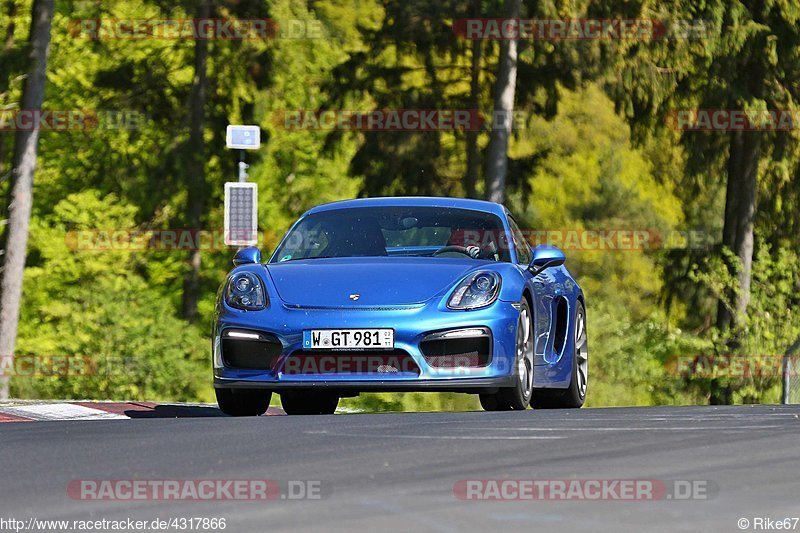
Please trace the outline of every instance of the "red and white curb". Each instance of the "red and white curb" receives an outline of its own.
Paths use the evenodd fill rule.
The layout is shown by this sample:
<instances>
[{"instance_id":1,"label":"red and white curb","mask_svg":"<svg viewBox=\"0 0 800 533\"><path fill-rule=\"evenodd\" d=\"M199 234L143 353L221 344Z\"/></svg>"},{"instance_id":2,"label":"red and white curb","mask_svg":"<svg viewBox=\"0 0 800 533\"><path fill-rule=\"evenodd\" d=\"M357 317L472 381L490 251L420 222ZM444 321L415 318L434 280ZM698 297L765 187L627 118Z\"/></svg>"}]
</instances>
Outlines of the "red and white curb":
<instances>
[{"instance_id":1,"label":"red and white curb","mask_svg":"<svg viewBox=\"0 0 800 533\"><path fill-rule=\"evenodd\" d=\"M136 418L185 418L219 416L224 416L217 410L215 405L203 404L161 404L149 402L93 402L89 401L69 402L12 402L0 404L0 423L9 422L56 421L77 420L124 420ZM285 414L280 408L270 407L266 416L283 415Z\"/></svg>"}]
</instances>

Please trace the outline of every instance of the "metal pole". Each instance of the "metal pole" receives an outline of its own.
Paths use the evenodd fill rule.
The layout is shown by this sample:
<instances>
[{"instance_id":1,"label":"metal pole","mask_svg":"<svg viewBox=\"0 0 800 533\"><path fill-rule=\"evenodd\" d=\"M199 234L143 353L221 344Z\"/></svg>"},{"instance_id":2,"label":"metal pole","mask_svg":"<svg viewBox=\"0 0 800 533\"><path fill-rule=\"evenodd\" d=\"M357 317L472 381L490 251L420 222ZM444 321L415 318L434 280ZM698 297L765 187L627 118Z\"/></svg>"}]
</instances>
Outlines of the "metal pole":
<instances>
[{"instance_id":1,"label":"metal pole","mask_svg":"<svg viewBox=\"0 0 800 533\"><path fill-rule=\"evenodd\" d=\"M789 364L791 356L789 355L784 355L782 363L782 394L781 403L785 405L789 404L790 398L790 387Z\"/></svg>"},{"instance_id":2,"label":"metal pole","mask_svg":"<svg viewBox=\"0 0 800 533\"><path fill-rule=\"evenodd\" d=\"M797 383L792 383L792 379L797 379L797 369L798 365L796 360L792 365L792 359L794 359L800 351L800 337L798 337L786 351L786 355L783 356L783 363L782 367L783 379L783 388L781 396L781 403L788 404L792 399L792 387L797 387Z\"/></svg>"},{"instance_id":3,"label":"metal pole","mask_svg":"<svg viewBox=\"0 0 800 533\"><path fill-rule=\"evenodd\" d=\"M239 182L246 182L249 176L247 172L249 165L245 163L245 151L240 149L239 167L239 174L238 176Z\"/></svg>"},{"instance_id":4,"label":"metal pole","mask_svg":"<svg viewBox=\"0 0 800 533\"><path fill-rule=\"evenodd\" d=\"M782 397L781 399L783 404L789 404L791 400L791 390L793 386L796 387L797 385L792 383L792 378L797 379L797 362L793 365L791 364L793 359L797 356L798 351L800 351L800 338L799 336L787 350L783 358L782 371Z\"/></svg>"}]
</instances>

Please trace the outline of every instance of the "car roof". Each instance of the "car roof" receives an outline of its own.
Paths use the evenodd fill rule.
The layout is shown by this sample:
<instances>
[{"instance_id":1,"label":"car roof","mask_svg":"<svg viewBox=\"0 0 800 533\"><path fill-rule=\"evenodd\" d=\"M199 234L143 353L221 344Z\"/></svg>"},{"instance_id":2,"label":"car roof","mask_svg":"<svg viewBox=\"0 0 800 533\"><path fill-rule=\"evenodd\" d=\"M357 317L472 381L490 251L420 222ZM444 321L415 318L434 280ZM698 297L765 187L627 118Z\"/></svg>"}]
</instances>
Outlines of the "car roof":
<instances>
[{"instance_id":1,"label":"car roof","mask_svg":"<svg viewBox=\"0 0 800 533\"><path fill-rule=\"evenodd\" d=\"M502 204L474 199L443 197L376 197L338 201L317 206L306 212L304 216L315 213L342 209L372 207L439 207L459 209L467 209L496 214L502 218L506 211Z\"/></svg>"}]
</instances>

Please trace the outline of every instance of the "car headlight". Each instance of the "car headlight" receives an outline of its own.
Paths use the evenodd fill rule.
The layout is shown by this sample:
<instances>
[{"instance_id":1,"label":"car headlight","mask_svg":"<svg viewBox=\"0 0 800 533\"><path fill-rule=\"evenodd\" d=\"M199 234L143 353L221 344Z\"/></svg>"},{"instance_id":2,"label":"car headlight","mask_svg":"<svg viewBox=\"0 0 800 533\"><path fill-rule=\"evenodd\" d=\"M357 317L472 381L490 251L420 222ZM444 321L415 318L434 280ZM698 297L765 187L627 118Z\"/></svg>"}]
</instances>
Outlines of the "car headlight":
<instances>
[{"instance_id":1,"label":"car headlight","mask_svg":"<svg viewBox=\"0 0 800 533\"><path fill-rule=\"evenodd\" d=\"M250 272L239 272L231 276L226 289L225 298L226 303L233 307L244 310L258 310L266 308L268 302L268 298L259 277Z\"/></svg>"},{"instance_id":2,"label":"car headlight","mask_svg":"<svg viewBox=\"0 0 800 533\"><path fill-rule=\"evenodd\" d=\"M475 309L491 305L498 298L501 282L501 278L497 273L489 271L480 271L470 275L460 282L451 296L447 305L450 309L463 310Z\"/></svg>"}]
</instances>

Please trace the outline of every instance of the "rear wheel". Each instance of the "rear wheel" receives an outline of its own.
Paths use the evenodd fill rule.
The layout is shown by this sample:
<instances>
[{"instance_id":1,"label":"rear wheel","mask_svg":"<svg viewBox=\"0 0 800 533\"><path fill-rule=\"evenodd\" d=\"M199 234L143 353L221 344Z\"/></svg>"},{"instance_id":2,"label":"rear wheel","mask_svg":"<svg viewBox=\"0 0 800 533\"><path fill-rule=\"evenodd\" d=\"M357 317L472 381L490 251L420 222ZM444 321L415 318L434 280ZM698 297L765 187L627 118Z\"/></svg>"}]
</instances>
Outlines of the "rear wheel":
<instances>
[{"instance_id":1,"label":"rear wheel","mask_svg":"<svg viewBox=\"0 0 800 533\"><path fill-rule=\"evenodd\" d=\"M218 405L221 411L230 416L258 416L264 414L268 409L272 394L270 391L255 389L235 389L217 388L215 391Z\"/></svg>"},{"instance_id":2,"label":"rear wheel","mask_svg":"<svg viewBox=\"0 0 800 533\"><path fill-rule=\"evenodd\" d=\"M581 301L577 301L574 334L574 351L572 359L572 375L569 387L562 391L546 390L542 391L534 390L533 403L534 408L580 408L585 402L588 380L588 339L586 329L586 315L584 306Z\"/></svg>"},{"instance_id":3,"label":"rear wheel","mask_svg":"<svg viewBox=\"0 0 800 533\"><path fill-rule=\"evenodd\" d=\"M522 410L526 409L530 403L533 387L533 342L531 312L527 300L523 299L520 303L520 310L517 328L516 345L516 373L517 379L514 387L502 388L495 394L480 394L480 403L484 410L489 411Z\"/></svg>"},{"instance_id":4,"label":"rear wheel","mask_svg":"<svg viewBox=\"0 0 800 533\"><path fill-rule=\"evenodd\" d=\"M306 415L333 414L338 406L339 396L335 394L324 392L315 392L287 392L281 393L281 401L284 411L289 415Z\"/></svg>"}]
</instances>

